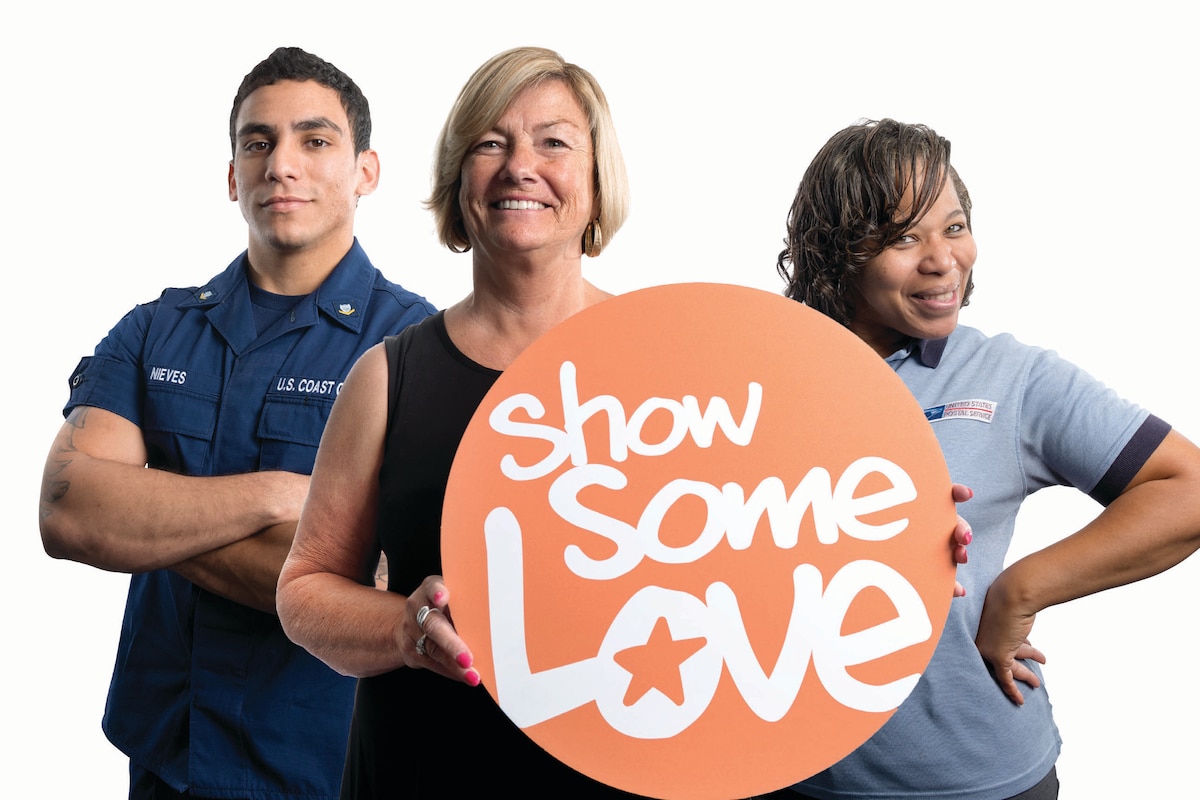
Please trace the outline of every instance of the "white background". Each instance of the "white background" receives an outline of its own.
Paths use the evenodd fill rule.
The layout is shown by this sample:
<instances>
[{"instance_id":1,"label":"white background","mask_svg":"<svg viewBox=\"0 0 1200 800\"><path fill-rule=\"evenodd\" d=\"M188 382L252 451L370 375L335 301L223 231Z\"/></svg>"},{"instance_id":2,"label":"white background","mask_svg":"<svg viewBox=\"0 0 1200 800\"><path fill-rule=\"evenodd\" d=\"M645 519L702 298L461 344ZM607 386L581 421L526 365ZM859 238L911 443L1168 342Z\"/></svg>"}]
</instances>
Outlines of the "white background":
<instances>
[{"instance_id":1,"label":"white background","mask_svg":"<svg viewBox=\"0 0 1200 800\"><path fill-rule=\"evenodd\" d=\"M383 167L380 189L361 203L357 232L374 261L389 275L445 307L468 291L469 258L439 249L423 207L434 139L458 90L474 68L498 51L526 43L552 47L597 75L612 105L632 184L633 214L608 251L586 268L590 279L615 292L657 283L709 280L780 290L774 267L788 207L803 168L830 134L864 116L928 123L954 142L954 161L975 198L976 294L963 322L1055 349L1197 439L1200 427L1193 372L1197 282L1196 25L1180 3L783 3L613 2L363 4L326 2L166 4L118 1L42 3L5 13L0 40L8 107L3 200L3 268L11 302L2 319L6 476L0 508L12 548L0 594L5 690L0 716L0 794L7 796L121 798L126 788L126 761L103 737L99 726L128 579L43 555L34 511L43 459L60 421L70 371L128 308L170 285L197 285L221 269L245 246L245 225L226 195L228 106L242 76L277 45L301 45L353 75L370 99ZM1190 795L1200 689L1196 680L1194 592L1200 565L1195 559L1160 577L1042 613L1033 634L1051 660L1046 668L1065 745L1059 767L1065 799ZM1016 550L1034 549L1072 530L1098 510L1090 500L1066 490L1040 494L1023 511ZM788 343L764 341L786 358Z\"/></svg>"}]
</instances>

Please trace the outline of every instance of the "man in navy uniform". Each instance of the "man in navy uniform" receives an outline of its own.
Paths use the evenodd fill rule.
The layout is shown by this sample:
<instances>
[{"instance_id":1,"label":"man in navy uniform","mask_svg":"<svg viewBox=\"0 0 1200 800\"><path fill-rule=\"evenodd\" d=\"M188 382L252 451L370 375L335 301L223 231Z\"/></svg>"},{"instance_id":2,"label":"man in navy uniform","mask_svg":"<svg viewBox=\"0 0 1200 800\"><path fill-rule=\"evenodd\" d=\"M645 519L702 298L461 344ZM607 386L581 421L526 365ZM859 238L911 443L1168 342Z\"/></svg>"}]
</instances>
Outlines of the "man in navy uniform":
<instances>
[{"instance_id":1,"label":"man in navy uniform","mask_svg":"<svg viewBox=\"0 0 1200 800\"><path fill-rule=\"evenodd\" d=\"M228 187L248 223L249 247L223 271L198 288L172 289L129 312L71 375L66 418L46 461L40 507L42 540L47 554L133 575L103 725L107 738L130 758L130 798L214 797L265 800L336 798L355 686L287 640L274 613L274 588L302 506L321 433L341 383L362 351L434 311L424 299L387 280L373 267L353 235L357 201L378 185L379 161L369 142L371 126L368 103L353 81L333 65L297 48L279 48L246 76L233 102Z\"/></svg>"}]
</instances>

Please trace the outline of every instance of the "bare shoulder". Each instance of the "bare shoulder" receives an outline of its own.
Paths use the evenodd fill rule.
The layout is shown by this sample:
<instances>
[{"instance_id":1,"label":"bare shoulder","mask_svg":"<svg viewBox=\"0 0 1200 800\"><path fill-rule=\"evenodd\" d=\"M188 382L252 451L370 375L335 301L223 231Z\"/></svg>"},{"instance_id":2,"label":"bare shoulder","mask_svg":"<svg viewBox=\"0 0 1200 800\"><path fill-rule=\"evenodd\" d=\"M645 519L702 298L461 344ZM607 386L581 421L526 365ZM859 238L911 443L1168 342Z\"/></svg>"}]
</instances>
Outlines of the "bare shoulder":
<instances>
[{"instance_id":1,"label":"bare shoulder","mask_svg":"<svg viewBox=\"0 0 1200 800\"><path fill-rule=\"evenodd\" d=\"M353 463L370 454L374 460L374 453L382 451L384 433L386 428L388 368L384 345L380 343L367 350L352 367L336 399L318 451L317 470L323 461L334 460Z\"/></svg>"},{"instance_id":2,"label":"bare shoulder","mask_svg":"<svg viewBox=\"0 0 1200 800\"><path fill-rule=\"evenodd\" d=\"M388 376L388 370L387 357L384 342L379 342L363 353L352 367L341 393L352 390L355 394L373 389L386 388Z\"/></svg>"},{"instance_id":3,"label":"bare shoulder","mask_svg":"<svg viewBox=\"0 0 1200 800\"><path fill-rule=\"evenodd\" d=\"M386 412L386 395L388 380L388 368L386 350L381 341L363 353L352 367L339 393L334 406L334 413L338 414L339 408L352 408L355 413L371 413L375 408L381 406Z\"/></svg>"}]
</instances>

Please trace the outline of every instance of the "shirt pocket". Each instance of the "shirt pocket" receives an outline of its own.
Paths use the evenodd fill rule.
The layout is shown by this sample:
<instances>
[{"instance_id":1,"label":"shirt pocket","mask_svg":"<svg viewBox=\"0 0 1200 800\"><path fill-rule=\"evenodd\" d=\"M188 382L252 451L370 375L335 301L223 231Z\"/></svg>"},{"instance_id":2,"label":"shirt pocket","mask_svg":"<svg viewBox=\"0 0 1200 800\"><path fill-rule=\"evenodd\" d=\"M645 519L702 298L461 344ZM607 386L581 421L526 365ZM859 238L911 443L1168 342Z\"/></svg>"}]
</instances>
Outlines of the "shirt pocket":
<instances>
[{"instance_id":1,"label":"shirt pocket","mask_svg":"<svg viewBox=\"0 0 1200 800\"><path fill-rule=\"evenodd\" d=\"M209 475L213 439L220 401L219 378L188 369L180 383L152 378L147 379L142 428L151 465L195 475ZM147 375L156 375L155 368L150 368Z\"/></svg>"},{"instance_id":2,"label":"shirt pocket","mask_svg":"<svg viewBox=\"0 0 1200 800\"><path fill-rule=\"evenodd\" d=\"M320 440L333 405L333 398L276 395L268 397L265 403L258 431L260 443L260 468L266 470L282 470L306 474L311 474Z\"/></svg>"}]
</instances>

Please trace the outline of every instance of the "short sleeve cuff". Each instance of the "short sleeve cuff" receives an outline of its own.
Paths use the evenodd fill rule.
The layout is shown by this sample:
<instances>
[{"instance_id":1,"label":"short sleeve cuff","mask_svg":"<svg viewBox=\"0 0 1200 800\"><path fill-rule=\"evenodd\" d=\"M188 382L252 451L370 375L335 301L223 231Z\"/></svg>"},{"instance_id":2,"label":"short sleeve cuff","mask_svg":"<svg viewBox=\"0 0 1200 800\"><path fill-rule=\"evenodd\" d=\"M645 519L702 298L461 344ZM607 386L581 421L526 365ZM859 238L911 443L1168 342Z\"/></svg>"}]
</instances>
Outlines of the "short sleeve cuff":
<instances>
[{"instance_id":1,"label":"short sleeve cuff","mask_svg":"<svg viewBox=\"0 0 1200 800\"><path fill-rule=\"evenodd\" d=\"M1104 475L1089 494L1094 499L1106 506L1119 496L1165 438L1171 429L1170 425L1154 415L1149 415L1122 450Z\"/></svg>"},{"instance_id":2,"label":"short sleeve cuff","mask_svg":"<svg viewBox=\"0 0 1200 800\"><path fill-rule=\"evenodd\" d=\"M86 406L101 408L123 417L141 427L143 378L137 366L104 356L91 356L82 359L69 379L70 397L63 411L65 417L75 407Z\"/></svg>"}]
</instances>

